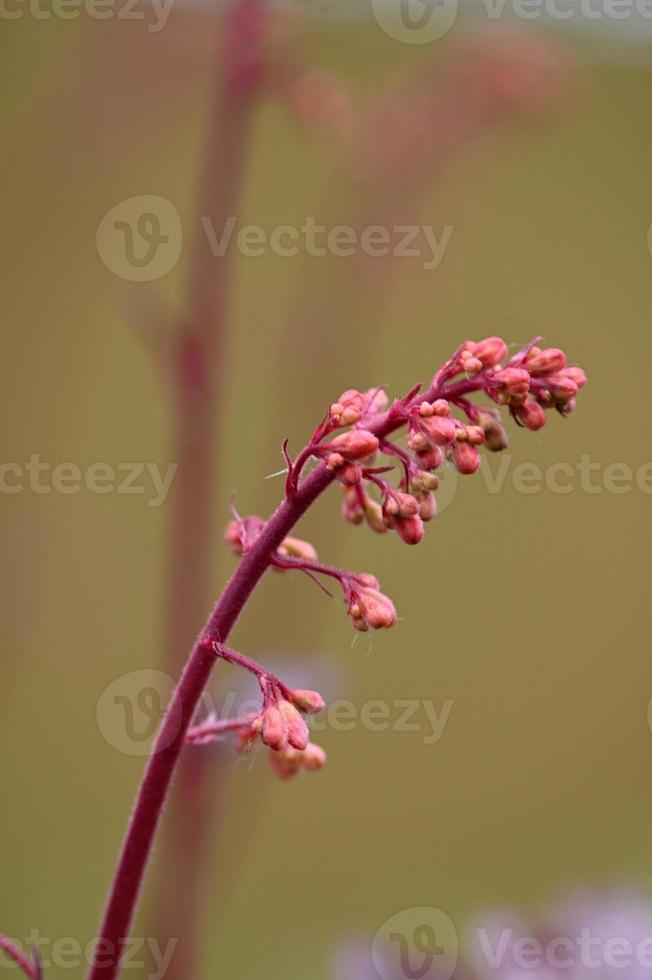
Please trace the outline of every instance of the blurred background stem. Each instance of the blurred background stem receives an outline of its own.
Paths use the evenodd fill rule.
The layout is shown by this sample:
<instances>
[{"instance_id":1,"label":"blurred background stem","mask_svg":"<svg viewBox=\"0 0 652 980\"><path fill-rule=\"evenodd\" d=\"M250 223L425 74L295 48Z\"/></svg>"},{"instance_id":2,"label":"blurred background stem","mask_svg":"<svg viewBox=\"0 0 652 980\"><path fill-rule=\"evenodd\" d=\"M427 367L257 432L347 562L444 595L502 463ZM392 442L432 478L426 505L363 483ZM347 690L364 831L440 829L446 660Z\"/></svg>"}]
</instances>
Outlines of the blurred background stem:
<instances>
[{"instance_id":1,"label":"blurred background stem","mask_svg":"<svg viewBox=\"0 0 652 980\"><path fill-rule=\"evenodd\" d=\"M219 469L221 391L228 379L225 364L233 266L229 249L216 261L208 246L202 221L209 219L218 230L238 209L246 165L249 137L261 73L262 0L231 0L223 15L222 43L199 183L186 310L173 344L173 459L179 464L172 495L165 589L165 669L176 678L210 601L212 557L216 542L214 508ZM181 764L167 816L157 863L158 878L151 933L165 943L171 938L179 939L168 973L169 980L189 980L197 976L203 903L201 887L205 866L202 856L215 827L213 780L216 761L204 753L187 753Z\"/></svg>"}]
</instances>

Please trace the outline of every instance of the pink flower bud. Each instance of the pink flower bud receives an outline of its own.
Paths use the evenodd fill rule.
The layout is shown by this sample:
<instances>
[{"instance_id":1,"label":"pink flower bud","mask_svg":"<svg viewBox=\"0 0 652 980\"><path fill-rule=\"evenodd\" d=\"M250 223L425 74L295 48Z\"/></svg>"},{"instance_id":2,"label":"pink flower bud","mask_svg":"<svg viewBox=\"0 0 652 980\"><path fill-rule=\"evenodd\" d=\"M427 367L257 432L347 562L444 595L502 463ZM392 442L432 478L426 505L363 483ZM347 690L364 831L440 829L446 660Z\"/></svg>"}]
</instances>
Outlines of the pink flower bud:
<instances>
[{"instance_id":1,"label":"pink flower bud","mask_svg":"<svg viewBox=\"0 0 652 980\"><path fill-rule=\"evenodd\" d=\"M418 463L422 470L427 471L431 471L437 469L441 464L443 460L443 455L441 451L438 447L431 447L425 451L417 452L416 457Z\"/></svg>"},{"instance_id":2,"label":"pink flower bud","mask_svg":"<svg viewBox=\"0 0 652 980\"><path fill-rule=\"evenodd\" d=\"M436 501L434 495L431 493L425 493L419 497L420 503L419 515L422 521L427 522L433 519L436 515Z\"/></svg>"},{"instance_id":3,"label":"pink flower bud","mask_svg":"<svg viewBox=\"0 0 652 980\"><path fill-rule=\"evenodd\" d=\"M342 394L336 403L331 405L330 412L331 418L339 426L353 425L362 419L366 406L366 396L361 392L354 389L349 389Z\"/></svg>"},{"instance_id":4,"label":"pink flower bud","mask_svg":"<svg viewBox=\"0 0 652 980\"><path fill-rule=\"evenodd\" d=\"M500 421L492 411L486 410L481 410L479 414L479 421L484 431L486 448L490 451L495 452L503 451L508 445L508 437L506 432Z\"/></svg>"},{"instance_id":5,"label":"pink flower bud","mask_svg":"<svg viewBox=\"0 0 652 980\"><path fill-rule=\"evenodd\" d=\"M436 399L432 406L435 415L442 417L448 416L451 414L451 410L450 405L448 401L444 399Z\"/></svg>"},{"instance_id":6,"label":"pink flower bud","mask_svg":"<svg viewBox=\"0 0 652 980\"><path fill-rule=\"evenodd\" d=\"M410 429L407 440L409 449L416 452L422 452L427 450L429 445L427 438L423 433L414 429Z\"/></svg>"},{"instance_id":7,"label":"pink flower bud","mask_svg":"<svg viewBox=\"0 0 652 980\"><path fill-rule=\"evenodd\" d=\"M310 742L303 752L301 758L301 762L304 768L308 771L317 771L325 766L327 759L325 751L319 746Z\"/></svg>"},{"instance_id":8,"label":"pink flower bud","mask_svg":"<svg viewBox=\"0 0 652 980\"><path fill-rule=\"evenodd\" d=\"M467 437L468 441L473 445L482 445L485 441L485 432L481 425L471 425L466 427Z\"/></svg>"},{"instance_id":9,"label":"pink flower bud","mask_svg":"<svg viewBox=\"0 0 652 980\"><path fill-rule=\"evenodd\" d=\"M422 520L418 513L416 515L405 518L397 518L393 521L392 526L406 544L413 545L418 544L422 539L425 533Z\"/></svg>"},{"instance_id":10,"label":"pink flower bud","mask_svg":"<svg viewBox=\"0 0 652 980\"><path fill-rule=\"evenodd\" d=\"M564 401L576 396L578 389L576 382L570 377L560 374L553 374L545 379L550 391L555 398Z\"/></svg>"},{"instance_id":11,"label":"pink flower bud","mask_svg":"<svg viewBox=\"0 0 652 980\"><path fill-rule=\"evenodd\" d=\"M381 388L372 388L365 393L366 407L365 415L372 416L382 413L386 408L388 404L388 397L385 391Z\"/></svg>"},{"instance_id":12,"label":"pink flower bud","mask_svg":"<svg viewBox=\"0 0 652 980\"><path fill-rule=\"evenodd\" d=\"M484 368L493 368L508 354L508 348L504 341L498 337L489 337L477 343L472 352L474 357L481 361Z\"/></svg>"},{"instance_id":13,"label":"pink flower bud","mask_svg":"<svg viewBox=\"0 0 652 980\"><path fill-rule=\"evenodd\" d=\"M386 533L388 529L384 519L382 509L380 504L368 497L367 496L364 507L364 514L370 528L377 533L381 534Z\"/></svg>"},{"instance_id":14,"label":"pink flower bud","mask_svg":"<svg viewBox=\"0 0 652 980\"><path fill-rule=\"evenodd\" d=\"M396 621L396 610L391 600L380 591L372 588L365 587L356 594L356 600L355 604L358 608L359 616L355 615L353 605L350 611L355 618L361 619L369 626L375 629L391 627Z\"/></svg>"},{"instance_id":15,"label":"pink flower bud","mask_svg":"<svg viewBox=\"0 0 652 980\"><path fill-rule=\"evenodd\" d=\"M439 446L450 444L456 437L456 427L454 422L451 418L435 416L431 418L421 420L420 427L428 440L432 445Z\"/></svg>"},{"instance_id":16,"label":"pink flower bud","mask_svg":"<svg viewBox=\"0 0 652 980\"><path fill-rule=\"evenodd\" d=\"M240 525L238 521L233 520L228 524L224 534L224 539L230 546L236 555L242 555L244 550L244 544Z\"/></svg>"},{"instance_id":17,"label":"pink flower bud","mask_svg":"<svg viewBox=\"0 0 652 980\"><path fill-rule=\"evenodd\" d=\"M566 355L562 350L555 348L551 348L543 350L535 349L531 350L526 359L525 365L530 373L536 375L541 375L553 373L562 370L566 365Z\"/></svg>"},{"instance_id":18,"label":"pink flower bud","mask_svg":"<svg viewBox=\"0 0 652 980\"><path fill-rule=\"evenodd\" d=\"M296 775L300 770L302 753L292 748L287 747L281 751L270 751L269 756L270 762L277 776L282 779L288 779Z\"/></svg>"},{"instance_id":19,"label":"pink flower bud","mask_svg":"<svg viewBox=\"0 0 652 980\"><path fill-rule=\"evenodd\" d=\"M332 452L341 455L346 461L353 462L366 458L377 451L379 444L377 437L367 430L361 429L356 429L337 436L332 440L328 447Z\"/></svg>"},{"instance_id":20,"label":"pink flower bud","mask_svg":"<svg viewBox=\"0 0 652 980\"><path fill-rule=\"evenodd\" d=\"M416 476L411 479L411 488L417 496L423 493L437 490L439 486L439 479L437 475L428 472L424 470L420 470Z\"/></svg>"},{"instance_id":21,"label":"pink flower bud","mask_svg":"<svg viewBox=\"0 0 652 980\"><path fill-rule=\"evenodd\" d=\"M298 689L290 692L291 701L299 710L309 714L314 714L322 711L325 707L325 702L319 693L315 691L304 689Z\"/></svg>"},{"instance_id":22,"label":"pink flower bud","mask_svg":"<svg viewBox=\"0 0 652 980\"><path fill-rule=\"evenodd\" d=\"M497 400L503 403L517 403L524 400L528 394L530 383L530 376L528 371L518 368L504 368L495 374L492 379L492 387L496 388Z\"/></svg>"},{"instance_id":23,"label":"pink flower bud","mask_svg":"<svg viewBox=\"0 0 652 980\"><path fill-rule=\"evenodd\" d=\"M458 471L463 474L472 474L476 472L480 464L480 454L476 446L472 445L468 442L457 442L452 449L453 461Z\"/></svg>"},{"instance_id":24,"label":"pink flower bud","mask_svg":"<svg viewBox=\"0 0 652 980\"><path fill-rule=\"evenodd\" d=\"M353 486L361 481L362 477L362 471L360 467L355 464L349 464L342 467L338 474L338 478L341 483L351 486Z\"/></svg>"},{"instance_id":25,"label":"pink flower bud","mask_svg":"<svg viewBox=\"0 0 652 980\"><path fill-rule=\"evenodd\" d=\"M562 376L568 377L576 384L578 389L580 389L586 384L587 378L585 372L580 367L574 366L569 366L562 369L559 373Z\"/></svg>"},{"instance_id":26,"label":"pink flower bud","mask_svg":"<svg viewBox=\"0 0 652 980\"><path fill-rule=\"evenodd\" d=\"M344 497L342 507L342 516L349 522L355 524L361 524L364 520L364 514L356 493L352 488L343 485Z\"/></svg>"},{"instance_id":27,"label":"pink flower bud","mask_svg":"<svg viewBox=\"0 0 652 980\"><path fill-rule=\"evenodd\" d=\"M387 513L398 518L406 518L411 517L418 513L419 509L419 504L415 497L410 494L395 490L389 498L385 508Z\"/></svg>"},{"instance_id":28,"label":"pink flower bud","mask_svg":"<svg viewBox=\"0 0 652 980\"><path fill-rule=\"evenodd\" d=\"M369 573L361 573L355 576L358 582L364 586L372 588L380 591L380 585L378 579L373 574Z\"/></svg>"},{"instance_id":29,"label":"pink flower bud","mask_svg":"<svg viewBox=\"0 0 652 980\"><path fill-rule=\"evenodd\" d=\"M514 416L519 423L531 430L535 431L543 427L546 421L546 414L544 409L538 403L531 399L528 400L514 409Z\"/></svg>"},{"instance_id":30,"label":"pink flower bud","mask_svg":"<svg viewBox=\"0 0 652 980\"><path fill-rule=\"evenodd\" d=\"M287 745L286 724L277 704L269 704L263 709L262 720L262 736L263 742L271 748L279 751Z\"/></svg>"},{"instance_id":31,"label":"pink flower bud","mask_svg":"<svg viewBox=\"0 0 652 980\"><path fill-rule=\"evenodd\" d=\"M476 374L483 370L483 365L482 361L472 355L468 352L464 352L461 356L461 366L466 373L471 374Z\"/></svg>"},{"instance_id":32,"label":"pink flower bud","mask_svg":"<svg viewBox=\"0 0 652 980\"><path fill-rule=\"evenodd\" d=\"M316 561L318 557L316 550L313 545L306 541L289 536L283 540L277 551L284 556L298 558L307 561Z\"/></svg>"},{"instance_id":33,"label":"pink flower bud","mask_svg":"<svg viewBox=\"0 0 652 980\"><path fill-rule=\"evenodd\" d=\"M305 749L309 740L308 728L305 721L295 706L289 701L283 699L278 702L278 708L285 724L286 736L287 740L292 747L301 750Z\"/></svg>"}]
</instances>

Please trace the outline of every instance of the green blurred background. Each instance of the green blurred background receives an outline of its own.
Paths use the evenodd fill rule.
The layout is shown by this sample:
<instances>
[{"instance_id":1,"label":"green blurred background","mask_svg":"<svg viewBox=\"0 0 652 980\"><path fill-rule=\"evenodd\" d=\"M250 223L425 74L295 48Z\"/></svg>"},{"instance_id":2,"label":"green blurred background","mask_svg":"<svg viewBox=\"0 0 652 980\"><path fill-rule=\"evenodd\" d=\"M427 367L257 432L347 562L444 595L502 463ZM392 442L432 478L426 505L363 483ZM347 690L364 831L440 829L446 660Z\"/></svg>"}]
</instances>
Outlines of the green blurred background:
<instances>
[{"instance_id":1,"label":"green blurred background","mask_svg":"<svg viewBox=\"0 0 652 980\"><path fill-rule=\"evenodd\" d=\"M264 761L237 768L222 790L219 833L207 861L206 976L326 980L332 949L347 934L372 934L398 910L424 905L443 908L459 927L486 905L509 903L529 909L566 884L648 878L652 870L652 737L646 715L652 688L649 643L649 496L638 487L616 494L601 483L604 466L617 461L637 471L649 457L652 260L645 238L652 218L649 66L629 62L626 49L563 35L555 40L580 66L571 94L547 119L512 126L456 160L427 194L421 220L455 228L443 264L435 271L404 261L379 311L346 278L346 259L238 257L222 392L218 516L225 523L232 489L242 512L267 514L280 497L279 446L286 435L296 449L343 387L387 384L394 395L427 378L461 340L497 333L517 345L540 333L584 366L591 380L570 420L553 417L542 433L512 432L513 461L545 466L590 455L601 491L520 493L510 477L498 494L480 477L459 480L452 499L416 550L342 523L334 490L302 528L325 560L376 572L403 617L394 630L353 646L347 616L308 582L275 575L264 581L232 641L246 653L301 664L332 662L331 692L353 701L419 699L455 703L440 741L424 745L424 732L331 731L320 737L330 756L325 772L284 785L275 781ZM193 190L215 58L213 14L181 8L159 35L132 24L20 20L3 23L3 384L3 460L24 463L33 452L49 463L146 460L170 463L170 416L157 374L126 313L132 289L102 265L94 243L98 222L114 203L136 194L159 194L176 203L187 235L194 220ZM92 937L144 760L115 750L98 729L96 706L107 685L128 671L159 666L167 507L149 508L143 496L37 493L0 494L3 534L0 925L10 935ZM269 227L314 215L330 222L349 221L351 191L339 181L333 140L301 129L282 107L270 100L259 111L239 219ZM296 44L306 60L338 73L357 98L370 97L393 77L452 42L415 48L392 41L372 21L312 22ZM292 312L313 297L337 313L325 329L293 321ZM185 252L177 269L153 287L174 307L181 302L187 266ZM234 563L219 539L215 541L212 591L217 595Z\"/></svg>"}]
</instances>

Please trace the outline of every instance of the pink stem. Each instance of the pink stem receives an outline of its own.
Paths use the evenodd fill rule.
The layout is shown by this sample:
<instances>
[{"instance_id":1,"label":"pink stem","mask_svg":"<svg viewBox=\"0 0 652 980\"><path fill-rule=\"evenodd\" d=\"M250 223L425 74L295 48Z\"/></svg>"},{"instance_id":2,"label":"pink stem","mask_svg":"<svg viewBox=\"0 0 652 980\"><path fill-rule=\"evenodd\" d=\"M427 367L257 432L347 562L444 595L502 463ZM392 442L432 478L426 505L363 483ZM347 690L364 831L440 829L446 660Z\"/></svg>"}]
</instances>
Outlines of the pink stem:
<instances>
[{"instance_id":1,"label":"pink stem","mask_svg":"<svg viewBox=\"0 0 652 980\"><path fill-rule=\"evenodd\" d=\"M166 669L176 677L183 663L179 656L188 648L209 600L210 572L213 558L215 485L217 476L219 410L226 378L225 352L233 267L232 249L216 260L209 249L202 222L210 218L218 235L230 216L237 214L244 180L253 116L263 71L260 21L264 0L230 0L223 15L223 37L215 58L217 81L213 95L197 190L196 231L191 245L189 293L174 350L173 457L179 465L172 491L165 589ZM172 934L179 940L166 980L191 980L197 973L202 875L208 834L214 830L213 761L198 752L185 757L170 804L160 851L160 865L167 880L175 880L175 889L160 886L152 913L154 932L164 944Z\"/></svg>"},{"instance_id":2,"label":"pink stem","mask_svg":"<svg viewBox=\"0 0 652 980\"><path fill-rule=\"evenodd\" d=\"M41 970L38 963L32 963L25 955L19 947L6 937L0 934L0 948L9 958L13 960L30 980L40 980L41 976Z\"/></svg>"},{"instance_id":3,"label":"pink stem","mask_svg":"<svg viewBox=\"0 0 652 980\"><path fill-rule=\"evenodd\" d=\"M98 950L102 950L89 969L88 980L112 980L118 975L123 942L128 935L137 904L154 838L188 731L215 662L219 656L213 645L224 642L265 571L272 563L278 547L315 500L336 479L336 474L322 462L302 483L295 493L284 500L266 524L258 538L245 552L237 569L216 605L194 646L168 708L140 787L111 889L99 936ZM404 423L410 410L425 398L431 401L439 397L458 397L481 388L486 384L486 378L477 377L447 386L434 384L426 395L408 404L396 404L367 428L380 438L385 437ZM108 949L113 957L105 956Z\"/></svg>"}]
</instances>

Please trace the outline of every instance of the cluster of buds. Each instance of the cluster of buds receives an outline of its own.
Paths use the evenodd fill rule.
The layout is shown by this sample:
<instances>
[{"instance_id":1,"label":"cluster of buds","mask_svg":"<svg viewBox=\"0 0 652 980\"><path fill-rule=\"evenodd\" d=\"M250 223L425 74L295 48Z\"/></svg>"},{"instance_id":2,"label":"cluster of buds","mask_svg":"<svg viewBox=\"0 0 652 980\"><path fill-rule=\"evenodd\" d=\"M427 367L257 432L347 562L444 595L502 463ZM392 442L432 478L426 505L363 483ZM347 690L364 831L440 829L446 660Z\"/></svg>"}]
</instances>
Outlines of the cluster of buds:
<instances>
[{"instance_id":1,"label":"cluster of buds","mask_svg":"<svg viewBox=\"0 0 652 980\"><path fill-rule=\"evenodd\" d=\"M467 341L435 375L430 388L421 396L419 386L387 408L387 397L383 389L346 390L332 405L307 446L294 463L283 446L287 467L286 491L289 500L301 490L301 468L313 456L341 486L344 495L343 514L353 524L367 523L376 534L394 531L406 544L415 545L424 537L424 525L435 517L440 467L450 463L461 474L475 474L481 463L480 448L496 453L507 448L507 436L497 408L477 406L468 396L481 392L498 406L505 406L517 423L535 431L544 424L548 408L566 416L575 406L575 396L587 380L581 368L569 365L564 352L556 348L543 349L534 342L509 358L507 344L497 336L477 342ZM310 744L306 715L323 709L323 700L313 691L292 691L257 667L264 699L262 711L242 725L239 736L242 749L259 739L269 748L275 772L287 778L302 769L318 769L326 759L322 749ZM287 536L271 558L271 566L280 570L298 569L318 581L323 575L339 581L353 628L361 632L394 626L397 616L393 601L381 591L378 580L371 574L356 574L319 563L316 549L307 541ZM224 537L239 556L255 543L265 525L259 517L238 518L230 523ZM406 450L389 438L401 427L408 429ZM387 473L398 468L399 477L395 486L388 482Z\"/></svg>"},{"instance_id":2,"label":"cluster of buds","mask_svg":"<svg viewBox=\"0 0 652 980\"><path fill-rule=\"evenodd\" d=\"M221 653L226 659L241 663L258 677L263 695L262 710L243 719L219 720L212 714L204 722L190 729L186 739L188 743L198 745L212 742L229 732L235 732L237 749L241 752L249 751L258 740L268 748L270 762L277 775L287 779L301 771L315 771L325 766L326 754L320 746L310 742L306 716L323 711L325 704L323 698L315 691L305 689L291 690L278 679L253 662L232 652L227 654L222 648Z\"/></svg>"},{"instance_id":3,"label":"cluster of buds","mask_svg":"<svg viewBox=\"0 0 652 980\"><path fill-rule=\"evenodd\" d=\"M381 591L379 582L373 575L366 573L358 575L344 574L343 579L343 585L345 598L348 603L348 611L354 628L361 632L366 632L369 628L376 629L389 628L395 624L397 617L394 605L390 598Z\"/></svg>"},{"instance_id":4,"label":"cluster of buds","mask_svg":"<svg viewBox=\"0 0 652 980\"><path fill-rule=\"evenodd\" d=\"M512 416L518 424L535 431L541 428L546 422L546 409L555 408L561 415L567 415L574 410L577 393L586 384L586 375L580 367L568 365L565 353L557 348L542 349L533 344L513 360L513 364L494 375L489 393L497 403L507 405Z\"/></svg>"},{"instance_id":5,"label":"cluster of buds","mask_svg":"<svg viewBox=\"0 0 652 980\"><path fill-rule=\"evenodd\" d=\"M266 695L263 710L251 723L245 735L241 737L240 745L242 749L248 748L257 735L270 751L270 761L275 772L283 778L289 778L301 770L314 771L323 767L326 761L326 754L322 748L310 742L308 726L304 715L319 713L326 706L318 692L307 690L290 690L282 686L282 694L276 684L271 684Z\"/></svg>"}]
</instances>

